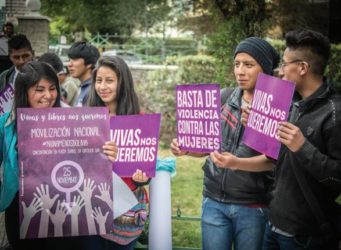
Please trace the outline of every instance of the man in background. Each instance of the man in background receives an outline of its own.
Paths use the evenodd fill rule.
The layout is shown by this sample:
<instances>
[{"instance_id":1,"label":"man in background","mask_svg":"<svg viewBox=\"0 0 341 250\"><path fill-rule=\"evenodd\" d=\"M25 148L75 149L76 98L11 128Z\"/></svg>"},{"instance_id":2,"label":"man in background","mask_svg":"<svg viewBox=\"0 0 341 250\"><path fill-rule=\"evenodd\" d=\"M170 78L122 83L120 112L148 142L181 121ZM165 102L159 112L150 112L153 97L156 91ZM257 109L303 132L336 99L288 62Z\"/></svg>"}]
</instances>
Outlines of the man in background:
<instances>
[{"instance_id":1,"label":"man in background","mask_svg":"<svg viewBox=\"0 0 341 250\"><path fill-rule=\"evenodd\" d=\"M9 58L13 64L13 66L6 70L1 73L0 78L0 91L4 89L8 84L12 84L13 86L18 72L23 65L30 61L34 60L34 52L30 42L25 35L21 34L12 36L9 40L8 43Z\"/></svg>"},{"instance_id":2,"label":"man in background","mask_svg":"<svg viewBox=\"0 0 341 250\"><path fill-rule=\"evenodd\" d=\"M77 96L76 100L73 104L73 106L84 106L86 103L91 85L91 81L92 71L95 67L95 65L100 55L98 49L92 45L88 43L84 42L75 42L69 50L68 55L69 56L68 69L71 76L80 80L81 84L79 93Z\"/></svg>"},{"instance_id":3,"label":"man in background","mask_svg":"<svg viewBox=\"0 0 341 250\"><path fill-rule=\"evenodd\" d=\"M2 32L0 34L0 73L6 70L12 66L12 63L10 59L9 60L8 49L8 39L12 37L14 33L14 26L12 23L8 22L6 22L3 26Z\"/></svg>"}]
</instances>

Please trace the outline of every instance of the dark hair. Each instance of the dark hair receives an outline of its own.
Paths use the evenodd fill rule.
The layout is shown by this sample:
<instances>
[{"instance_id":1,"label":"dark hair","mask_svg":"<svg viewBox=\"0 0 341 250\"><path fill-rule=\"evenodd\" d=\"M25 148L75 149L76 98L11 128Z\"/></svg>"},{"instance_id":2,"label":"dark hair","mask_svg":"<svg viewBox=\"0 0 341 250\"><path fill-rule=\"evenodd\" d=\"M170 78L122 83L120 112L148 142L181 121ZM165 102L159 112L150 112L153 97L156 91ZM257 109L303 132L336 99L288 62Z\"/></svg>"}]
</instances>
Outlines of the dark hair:
<instances>
[{"instance_id":1,"label":"dark hair","mask_svg":"<svg viewBox=\"0 0 341 250\"><path fill-rule=\"evenodd\" d=\"M330 43L327 37L320 33L312 30L306 29L299 29L301 30L296 30L288 32L285 37L287 49L288 48L291 50L296 50L301 51L306 58L302 58L302 60L306 60L309 64L312 70L312 72L318 75L323 75L329 59L330 53Z\"/></svg>"},{"instance_id":2,"label":"dark hair","mask_svg":"<svg viewBox=\"0 0 341 250\"><path fill-rule=\"evenodd\" d=\"M14 27L13 23L9 22L7 22L3 24L3 32L6 26L7 27L10 26L14 31Z\"/></svg>"},{"instance_id":3,"label":"dark hair","mask_svg":"<svg viewBox=\"0 0 341 250\"><path fill-rule=\"evenodd\" d=\"M17 50L21 49L26 48L33 52L32 47L30 42L25 35L21 34L17 34L19 35L13 35L8 41L8 49L10 54L12 51L13 50Z\"/></svg>"},{"instance_id":4,"label":"dark hair","mask_svg":"<svg viewBox=\"0 0 341 250\"><path fill-rule=\"evenodd\" d=\"M62 62L60 58L54 53L45 53L37 60L39 61L48 63L55 71L57 73L58 73L64 70L64 67Z\"/></svg>"},{"instance_id":5,"label":"dark hair","mask_svg":"<svg viewBox=\"0 0 341 250\"><path fill-rule=\"evenodd\" d=\"M126 63L120 58L116 56L106 56L99 59L96 68L93 72L91 89L89 94L88 103L89 106L105 106L104 102L101 99L97 94L95 88L97 72L100 67L107 67L111 69L116 73L117 77L117 84L116 101L117 99L116 115L121 115L140 114L140 108L137 95L134 88L134 84L132 76L130 71Z\"/></svg>"},{"instance_id":6,"label":"dark hair","mask_svg":"<svg viewBox=\"0 0 341 250\"><path fill-rule=\"evenodd\" d=\"M28 96L28 89L37 84L41 79L45 79L49 81L56 86L57 94L56 102L53 107L60 107L60 93L59 82L56 74L53 68L48 64L44 62L32 61L25 64L21 69L16 78L15 83L14 109L24 107L29 107Z\"/></svg>"},{"instance_id":7,"label":"dark hair","mask_svg":"<svg viewBox=\"0 0 341 250\"><path fill-rule=\"evenodd\" d=\"M92 65L92 68L94 68L97 61L100 55L98 49L92 45L88 43L84 42L75 42L70 48L68 52L68 57L72 59L84 58L85 65Z\"/></svg>"}]
</instances>

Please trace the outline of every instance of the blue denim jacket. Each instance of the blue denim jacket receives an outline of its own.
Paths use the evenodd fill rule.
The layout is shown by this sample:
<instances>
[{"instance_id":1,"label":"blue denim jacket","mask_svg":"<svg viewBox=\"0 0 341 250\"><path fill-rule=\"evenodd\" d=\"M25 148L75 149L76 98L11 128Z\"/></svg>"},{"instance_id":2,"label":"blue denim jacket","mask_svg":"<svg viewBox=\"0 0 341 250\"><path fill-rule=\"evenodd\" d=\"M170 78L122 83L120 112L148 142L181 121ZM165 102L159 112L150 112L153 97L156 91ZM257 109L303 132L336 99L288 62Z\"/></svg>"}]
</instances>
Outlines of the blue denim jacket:
<instances>
[{"instance_id":1,"label":"blue denim jacket","mask_svg":"<svg viewBox=\"0 0 341 250\"><path fill-rule=\"evenodd\" d=\"M15 129L15 115L12 113L7 113L0 117L0 164L1 162L0 171L0 211L4 211L10 204L18 191L19 179L19 173L17 155L17 133Z\"/></svg>"}]
</instances>

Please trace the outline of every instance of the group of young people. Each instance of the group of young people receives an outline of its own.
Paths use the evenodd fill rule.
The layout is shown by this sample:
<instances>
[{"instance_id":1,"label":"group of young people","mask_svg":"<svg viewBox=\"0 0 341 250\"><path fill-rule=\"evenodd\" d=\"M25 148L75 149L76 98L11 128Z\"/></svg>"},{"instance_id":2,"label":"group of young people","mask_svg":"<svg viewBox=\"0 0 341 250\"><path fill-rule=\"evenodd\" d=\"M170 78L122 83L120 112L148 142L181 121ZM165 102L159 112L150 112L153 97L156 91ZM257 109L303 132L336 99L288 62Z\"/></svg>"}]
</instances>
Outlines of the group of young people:
<instances>
[{"instance_id":1,"label":"group of young people","mask_svg":"<svg viewBox=\"0 0 341 250\"><path fill-rule=\"evenodd\" d=\"M294 30L285 35L286 47L280 65L278 52L266 41L257 37L250 37L239 43L234 54L234 75L238 85L222 105L222 116L226 110L239 121L233 128L223 119L221 120L222 136L221 152L211 152L203 167L204 175L201 228L203 249L233 249L238 250L263 249L267 250L278 249L290 250L303 249L339 249L340 234L333 225L341 215L340 206L334 201L340 195L341 171L341 98L330 83L323 77L330 54L330 45L328 39L320 33L310 30ZM278 77L295 83L295 92L289 117L289 121L281 122L278 128L277 137L282 145L279 156L276 161L251 149L241 140L249 111L248 107L252 100L258 73L274 74L274 70L278 70ZM209 155L183 151L175 138L170 145L174 155L179 156L187 155L195 157L200 157Z\"/></svg>"},{"instance_id":2,"label":"group of young people","mask_svg":"<svg viewBox=\"0 0 341 250\"><path fill-rule=\"evenodd\" d=\"M280 56L266 40L256 37L247 38L239 43L234 54L234 74L238 85L223 103L222 113L227 111L239 121L232 127L222 119L222 140L221 151L204 154L182 151L175 138L171 144L171 150L174 155L179 156L187 155L195 157L208 156L203 167L204 175L204 183L202 207L202 249L234 249L238 250L263 249L338 249L338 236L334 230L324 230L308 200L302 182L309 187L328 223L336 218L338 210L335 200L340 193L339 184L341 180L341 140L340 136L341 122L340 113L341 99L332 86L323 77L330 53L330 45L327 38L317 32L310 30L297 30L286 33L286 47L280 64ZM140 232L136 227L136 220L116 219L113 224L112 234L105 239L99 236L87 236L24 240L19 240L18 207L18 177L16 117L16 109L22 107L38 108L61 107L61 94L58 73L47 60L34 61L34 53L30 45L25 39L15 36L9 44L13 67L0 75L0 91L8 84L14 84L15 94L13 110L0 117L1 173L2 171L0 207L5 212L6 230L12 249L101 249L108 247L112 249L133 249ZM117 57L100 57L97 49L88 43L79 42L70 47L68 68L71 75L82 82L74 106L107 106L111 116L118 115L140 114L141 112L130 70L124 61ZM281 122L277 134L282 146L277 162L246 146L241 140L247 115L247 107L251 104L258 74L262 72L271 75L278 69L278 77L295 82L296 90L288 122ZM133 177L123 179L132 191L141 190L145 193L143 186L150 180L143 172L137 170ZM118 149L114 143L108 141L103 147L103 152L108 156L108 160L115 161Z\"/></svg>"},{"instance_id":3,"label":"group of young people","mask_svg":"<svg viewBox=\"0 0 341 250\"><path fill-rule=\"evenodd\" d=\"M18 197L19 177L17 141L17 133L16 110L23 107L36 108L50 108L61 107L61 95L58 64L53 63L55 58L51 55L43 56L38 60L34 60L34 52L27 38L23 35L16 35L9 41L10 53L14 66L0 75L0 90L4 89L9 83L14 85L14 101L12 111L0 116L0 160L1 164L0 205L1 211L5 211L5 226L8 239L11 249L86 249L133 249L142 230L146 218L131 218L135 211L134 207L113 221L111 233L105 237L97 236L86 236L19 240L19 201ZM126 63L118 57L104 57L100 58L97 48L85 42L78 42L73 45L69 52L70 59L68 66L71 75L81 81L81 88L74 106L101 106L109 108L109 116L140 114L140 107L131 73ZM145 201L147 193L144 187L150 180L143 171L137 170L131 178L122 178L137 197L138 201ZM109 161L115 161L118 149L114 142L108 141L103 146L103 153L107 155Z\"/></svg>"}]
</instances>

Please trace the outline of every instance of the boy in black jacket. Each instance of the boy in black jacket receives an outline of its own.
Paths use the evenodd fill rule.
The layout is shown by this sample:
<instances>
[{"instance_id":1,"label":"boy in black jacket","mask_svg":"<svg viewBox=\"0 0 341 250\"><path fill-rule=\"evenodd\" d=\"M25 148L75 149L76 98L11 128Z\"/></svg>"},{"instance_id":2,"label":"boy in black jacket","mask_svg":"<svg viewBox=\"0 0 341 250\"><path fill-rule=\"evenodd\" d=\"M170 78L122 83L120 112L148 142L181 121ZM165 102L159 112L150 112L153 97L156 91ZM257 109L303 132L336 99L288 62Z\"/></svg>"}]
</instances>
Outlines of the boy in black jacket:
<instances>
[{"instance_id":1,"label":"boy in black jacket","mask_svg":"<svg viewBox=\"0 0 341 250\"><path fill-rule=\"evenodd\" d=\"M330 231L328 236L321 228L321 222L317 219L316 212L309 204L301 188L303 177L307 187L315 198L322 212L330 222L335 220L336 200L339 194L341 179L341 97L324 80L323 75L330 55L330 45L328 39L318 32L307 30L296 30L286 34L286 48L279 70L279 74L282 78L296 83L296 90L301 99L294 103L289 122L282 122L278 129L278 137L283 146L276 164L276 175L274 197L270 204L269 223L265 234L264 249L338 249L337 237L336 232ZM226 161L238 161L238 157L213 154L218 166L227 167ZM299 172L302 178L298 179L295 172ZM238 169L249 170L237 165Z\"/></svg>"}]
</instances>

